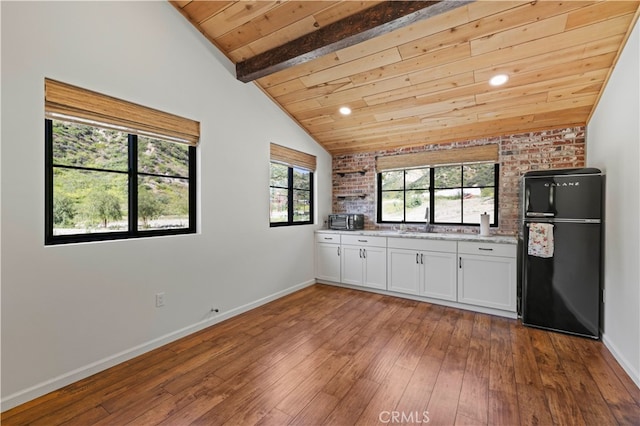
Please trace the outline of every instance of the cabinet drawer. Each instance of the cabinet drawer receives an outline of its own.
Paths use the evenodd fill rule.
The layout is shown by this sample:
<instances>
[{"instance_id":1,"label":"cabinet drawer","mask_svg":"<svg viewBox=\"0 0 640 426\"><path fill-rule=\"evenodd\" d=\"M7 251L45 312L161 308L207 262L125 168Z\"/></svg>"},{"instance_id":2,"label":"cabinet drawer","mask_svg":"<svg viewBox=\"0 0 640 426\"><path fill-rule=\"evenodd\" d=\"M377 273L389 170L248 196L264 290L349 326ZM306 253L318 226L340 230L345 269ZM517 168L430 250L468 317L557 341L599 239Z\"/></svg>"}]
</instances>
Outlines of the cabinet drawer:
<instances>
[{"instance_id":1,"label":"cabinet drawer","mask_svg":"<svg viewBox=\"0 0 640 426\"><path fill-rule=\"evenodd\" d=\"M328 243L333 244L340 244L341 242L341 236L340 234L330 233L316 233L316 242Z\"/></svg>"},{"instance_id":2,"label":"cabinet drawer","mask_svg":"<svg viewBox=\"0 0 640 426\"><path fill-rule=\"evenodd\" d=\"M371 236L363 235L341 235L341 240L342 244L350 245L369 246L382 247L386 247L387 245L386 237Z\"/></svg>"},{"instance_id":3,"label":"cabinet drawer","mask_svg":"<svg viewBox=\"0 0 640 426\"><path fill-rule=\"evenodd\" d=\"M490 256L505 257L516 258L517 254L517 245L496 243L474 242L458 242L458 253L463 254L469 254Z\"/></svg>"},{"instance_id":4,"label":"cabinet drawer","mask_svg":"<svg viewBox=\"0 0 640 426\"><path fill-rule=\"evenodd\" d=\"M388 238L388 247L421 251L432 251L441 252L456 253L456 241L433 240L425 239L403 238Z\"/></svg>"}]
</instances>

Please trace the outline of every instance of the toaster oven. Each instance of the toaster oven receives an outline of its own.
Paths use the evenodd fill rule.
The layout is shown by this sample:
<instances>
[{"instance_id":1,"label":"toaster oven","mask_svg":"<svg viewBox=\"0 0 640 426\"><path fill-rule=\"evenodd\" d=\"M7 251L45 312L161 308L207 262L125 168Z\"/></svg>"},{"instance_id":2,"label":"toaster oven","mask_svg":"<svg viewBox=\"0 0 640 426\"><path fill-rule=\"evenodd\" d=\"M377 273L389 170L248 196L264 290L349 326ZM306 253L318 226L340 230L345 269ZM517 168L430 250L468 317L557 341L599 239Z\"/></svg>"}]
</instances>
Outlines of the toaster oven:
<instances>
[{"instance_id":1,"label":"toaster oven","mask_svg":"<svg viewBox=\"0 0 640 426\"><path fill-rule=\"evenodd\" d=\"M338 230L360 230L364 229L364 214L357 214L347 213L345 214L330 214L328 218L328 225L329 229Z\"/></svg>"}]
</instances>

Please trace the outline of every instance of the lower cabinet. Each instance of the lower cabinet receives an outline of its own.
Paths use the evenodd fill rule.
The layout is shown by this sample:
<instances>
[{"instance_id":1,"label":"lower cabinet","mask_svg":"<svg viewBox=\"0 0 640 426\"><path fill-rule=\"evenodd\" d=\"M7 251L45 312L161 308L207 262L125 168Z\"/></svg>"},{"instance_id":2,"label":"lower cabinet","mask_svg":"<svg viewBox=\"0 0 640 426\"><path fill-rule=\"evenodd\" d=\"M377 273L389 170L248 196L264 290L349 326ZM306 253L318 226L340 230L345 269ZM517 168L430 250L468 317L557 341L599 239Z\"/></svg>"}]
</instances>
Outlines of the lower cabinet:
<instances>
[{"instance_id":1,"label":"lower cabinet","mask_svg":"<svg viewBox=\"0 0 640 426\"><path fill-rule=\"evenodd\" d=\"M467 305L489 308L505 312L516 313L517 270L517 246L513 244L396 237L388 237L338 234L332 233L316 233L316 277L323 280L454 302Z\"/></svg>"},{"instance_id":2,"label":"lower cabinet","mask_svg":"<svg viewBox=\"0 0 640 426\"><path fill-rule=\"evenodd\" d=\"M458 302L515 312L516 312L516 283L517 277L516 246L503 244L460 242L458 248L459 255L458 264Z\"/></svg>"},{"instance_id":3,"label":"lower cabinet","mask_svg":"<svg viewBox=\"0 0 640 426\"><path fill-rule=\"evenodd\" d=\"M432 252L425 252L424 258L425 274L424 284L420 294L429 297L452 301L457 301L457 264L456 253Z\"/></svg>"},{"instance_id":4,"label":"lower cabinet","mask_svg":"<svg viewBox=\"0 0 640 426\"><path fill-rule=\"evenodd\" d=\"M395 238L389 238L387 274L388 289L402 293L418 295L452 301L457 301L456 275L457 271L456 242L446 241L412 240Z\"/></svg>"},{"instance_id":5,"label":"lower cabinet","mask_svg":"<svg viewBox=\"0 0 640 426\"><path fill-rule=\"evenodd\" d=\"M366 238L353 236L349 236L344 238L342 247L341 260L342 283L355 285L379 289L386 289L386 259L387 253L386 244L386 240L379 237L370 237Z\"/></svg>"},{"instance_id":6,"label":"lower cabinet","mask_svg":"<svg viewBox=\"0 0 640 426\"><path fill-rule=\"evenodd\" d=\"M418 295L419 293L424 274L423 273L424 268L420 265L419 260L420 252L412 250L393 248L388 248L388 252L387 256L388 260L387 272L388 276L388 289L402 293Z\"/></svg>"},{"instance_id":7,"label":"lower cabinet","mask_svg":"<svg viewBox=\"0 0 640 426\"><path fill-rule=\"evenodd\" d=\"M331 281L340 282L341 278L341 263L340 259L341 249L340 244L316 243L316 276L317 278Z\"/></svg>"},{"instance_id":8,"label":"lower cabinet","mask_svg":"<svg viewBox=\"0 0 640 426\"><path fill-rule=\"evenodd\" d=\"M340 235L334 234L324 234L316 233L316 278L336 282L340 282L341 278L341 258Z\"/></svg>"}]
</instances>

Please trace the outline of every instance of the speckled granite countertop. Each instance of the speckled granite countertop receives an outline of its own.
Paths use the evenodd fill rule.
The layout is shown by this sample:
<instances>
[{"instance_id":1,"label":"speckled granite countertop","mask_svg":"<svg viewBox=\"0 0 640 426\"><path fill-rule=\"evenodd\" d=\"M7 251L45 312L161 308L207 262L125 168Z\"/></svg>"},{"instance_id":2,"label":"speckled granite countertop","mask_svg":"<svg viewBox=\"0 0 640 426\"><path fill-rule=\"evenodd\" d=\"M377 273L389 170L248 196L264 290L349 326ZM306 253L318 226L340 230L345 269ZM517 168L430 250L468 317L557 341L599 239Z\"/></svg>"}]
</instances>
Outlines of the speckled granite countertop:
<instances>
[{"instance_id":1,"label":"speckled granite countertop","mask_svg":"<svg viewBox=\"0 0 640 426\"><path fill-rule=\"evenodd\" d=\"M368 230L348 231L328 230L317 230L318 233L329 233L345 235L354 235L373 236L388 237L407 238L420 239L443 240L455 241L499 243L508 244L517 244L519 240L514 236L497 235L487 236L480 236L479 234L463 233L409 232L404 232L384 230Z\"/></svg>"}]
</instances>

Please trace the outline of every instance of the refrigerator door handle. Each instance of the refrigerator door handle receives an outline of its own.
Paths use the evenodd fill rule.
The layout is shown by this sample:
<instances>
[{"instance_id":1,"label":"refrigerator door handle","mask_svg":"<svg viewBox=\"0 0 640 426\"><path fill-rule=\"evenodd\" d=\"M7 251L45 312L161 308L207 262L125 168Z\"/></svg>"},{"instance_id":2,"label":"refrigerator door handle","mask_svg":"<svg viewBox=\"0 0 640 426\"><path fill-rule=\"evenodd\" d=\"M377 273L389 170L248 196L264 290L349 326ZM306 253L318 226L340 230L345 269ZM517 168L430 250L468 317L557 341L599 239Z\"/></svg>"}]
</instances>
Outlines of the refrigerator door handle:
<instances>
[{"instance_id":1,"label":"refrigerator door handle","mask_svg":"<svg viewBox=\"0 0 640 426\"><path fill-rule=\"evenodd\" d=\"M555 217L555 213L545 212L527 212L526 215L528 217Z\"/></svg>"}]
</instances>

